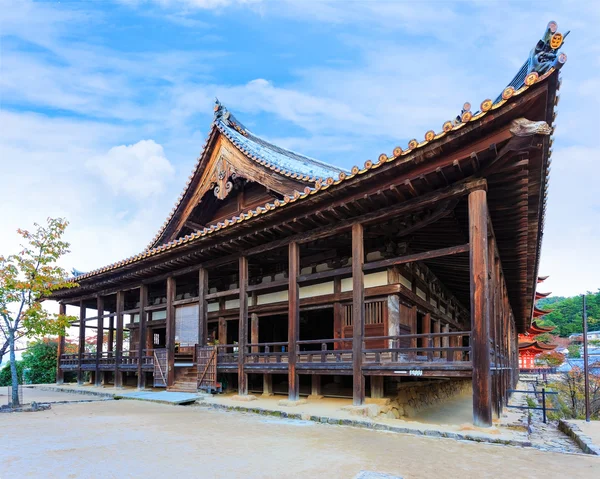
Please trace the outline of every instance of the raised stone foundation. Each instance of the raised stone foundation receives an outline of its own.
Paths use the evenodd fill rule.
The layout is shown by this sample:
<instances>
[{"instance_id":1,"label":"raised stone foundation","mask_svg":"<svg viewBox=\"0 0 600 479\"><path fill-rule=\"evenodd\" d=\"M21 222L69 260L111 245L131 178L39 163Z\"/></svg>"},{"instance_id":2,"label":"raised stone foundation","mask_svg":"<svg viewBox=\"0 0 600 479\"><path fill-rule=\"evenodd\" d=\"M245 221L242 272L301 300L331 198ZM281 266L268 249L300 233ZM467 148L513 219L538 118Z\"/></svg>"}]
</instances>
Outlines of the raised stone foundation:
<instances>
[{"instance_id":1,"label":"raised stone foundation","mask_svg":"<svg viewBox=\"0 0 600 479\"><path fill-rule=\"evenodd\" d=\"M462 394L468 394L472 393L472 383L470 379L451 379L449 380L434 380L424 381L402 382L397 383L397 390L395 394L390 394L390 400L388 404L379 406L381 413L391 418L396 418L405 417L412 418L420 411L427 408L444 402L449 399Z\"/></svg>"}]
</instances>

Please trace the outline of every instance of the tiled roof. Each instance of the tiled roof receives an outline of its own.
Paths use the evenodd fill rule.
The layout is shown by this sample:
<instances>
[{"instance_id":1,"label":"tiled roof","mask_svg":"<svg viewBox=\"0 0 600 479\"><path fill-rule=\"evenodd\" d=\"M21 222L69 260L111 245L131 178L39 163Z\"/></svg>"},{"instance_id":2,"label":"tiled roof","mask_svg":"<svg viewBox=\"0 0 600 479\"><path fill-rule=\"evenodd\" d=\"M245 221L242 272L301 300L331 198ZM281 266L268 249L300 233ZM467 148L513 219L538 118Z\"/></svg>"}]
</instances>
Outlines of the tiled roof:
<instances>
[{"instance_id":1,"label":"tiled roof","mask_svg":"<svg viewBox=\"0 0 600 479\"><path fill-rule=\"evenodd\" d=\"M385 153L380 154L377 161L367 160L363 166L353 166L348 173L338 170L337 174L331 174L325 178L318 178L312 186L306 186L303 191L287 195L281 200L275 200L255 209L194 232L170 242L147 249L139 254L71 279L78 281L128 265L189 243L200 238L212 235L231 226L281 208L338 185L390 162L401 162L408 155L466 126L467 124L481 119L529 89L533 85L545 80L566 62L566 54L555 55L552 65L541 75L534 70L525 76L521 87L517 89L509 84L495 101L488 99L481 102L479 111L472 113L470 103L465 103L462 114L454 120L445 122L440 133L430 130L425 133L423 142L416 139L410 140L406 149L397 146L389 156ZM288 152L262 140L261 152L273 155L273 159L283 151L297 156L312 164L316 175L318 165L323 168L335 168L312 159ZM214 121L204 147L206 149L215 129L221 131L218 121ZM191 176L179 200L183 198L192 180ZM234 126L226 125L230 135L233 128L237 131ZM249 134L234 118L234 123ZM550 31L554 22L550 22L547 31ZM239 137L248 138L240 132ZM175 213L177 206L172 211L171 216ZM163 228L168 224L169 218ZM196 165L200 162L201 156Z\"/></svg>"},{"instance_id":2,"label":"tiled roof","mask_svg":"<svg viewBox=\"0 0 600 479\"><path fill-rule=\"evenodd\" d=\"M224 135L241 151L249 158L264 166L281 174L301 181L310 182L322 181L329 177L334 177L345 170L274 145L253 134L242 124L217 100L215 106L215 118L214 123L218 130Z\"/></svg>"}]
</instances>

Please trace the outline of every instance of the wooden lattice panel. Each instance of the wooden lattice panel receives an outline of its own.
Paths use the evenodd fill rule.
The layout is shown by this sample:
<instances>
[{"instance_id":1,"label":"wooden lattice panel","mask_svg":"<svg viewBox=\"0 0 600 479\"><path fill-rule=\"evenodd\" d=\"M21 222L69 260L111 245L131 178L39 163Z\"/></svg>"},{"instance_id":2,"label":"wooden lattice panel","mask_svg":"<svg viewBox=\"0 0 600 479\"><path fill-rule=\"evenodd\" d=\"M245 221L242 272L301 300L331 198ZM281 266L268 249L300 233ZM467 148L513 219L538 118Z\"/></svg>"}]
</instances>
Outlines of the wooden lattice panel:
<instances>
[{"instance_id":1,"label":"wooden lattice panel","mask_svg":"<svg viewBox=\"0 0 600 479\"><path fill-rule=\"evenodd\" d=\"M197 359L198 377L198 389L202 389L210 391L218 390L217 377L217 351L215 346L206 346L204 347L198 346L196 355Z\"/></svg>"},{"instance_id":2,"label":"wooden lattice panel","mask_svg":"<svg viewBox=\"0 0 600 479\"><path fill-rule=\"evenodd\" d=\"M155 349L154 352L154 387L167 387L167 348L164 349Z\"/></svg>"}]
</instances>

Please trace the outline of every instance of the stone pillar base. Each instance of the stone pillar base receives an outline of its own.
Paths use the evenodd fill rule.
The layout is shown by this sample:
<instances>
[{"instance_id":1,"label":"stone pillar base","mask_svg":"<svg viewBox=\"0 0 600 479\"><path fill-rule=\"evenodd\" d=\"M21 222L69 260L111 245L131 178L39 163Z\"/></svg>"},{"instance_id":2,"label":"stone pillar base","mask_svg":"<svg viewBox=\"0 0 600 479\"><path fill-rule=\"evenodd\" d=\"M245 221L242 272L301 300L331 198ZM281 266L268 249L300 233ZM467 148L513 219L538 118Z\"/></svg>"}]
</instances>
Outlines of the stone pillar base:
<instances>
[{"instance_id":1,"label":"stone pillar base","mask_svg":"<svg viewBox=\"0 0 600 479\"><path fill-rule=\"evenodd\" d=\"M310 394L307 399L310 400L316 400L321 399L325 396L318 394Z\"/></svg>"}]
</instances>

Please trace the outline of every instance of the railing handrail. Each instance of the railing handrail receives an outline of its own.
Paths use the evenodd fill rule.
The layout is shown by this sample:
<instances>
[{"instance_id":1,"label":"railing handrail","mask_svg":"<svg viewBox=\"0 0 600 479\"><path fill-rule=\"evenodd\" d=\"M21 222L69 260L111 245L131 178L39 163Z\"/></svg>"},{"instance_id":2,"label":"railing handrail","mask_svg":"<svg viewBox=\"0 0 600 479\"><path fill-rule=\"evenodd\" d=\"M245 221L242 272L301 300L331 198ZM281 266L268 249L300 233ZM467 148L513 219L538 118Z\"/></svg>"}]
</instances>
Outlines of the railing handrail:
<instances>
[{"instance_id":1,"label":"railing handrail","mask_svg":"<svg viewBox=\"0 0 600 479\"><path fill-rule=\"evenodd\" d=\"M328 339L306 340L301 340L296 342L296 344L300 345L301 344L312 344L333 343L343 343L352 342L352 338L335 338L333 339Z\"/></svg>"},{"instance_id":2,"label":"railing handrail","mask_svg":"<svg viewBox=\"0 0 600 479\"><path fill-rule=\"evenodd\" d=\"M413 334L399 335L377 336L367 336L363 337L363 341L381 340L392 339L409 339L428 338L466 336L471 337L471 331L467 331L465 332L457 332L435 333L425 333Z\"/></svg>"},{"instance_id":3,"label":"railing handrail","mask_svg":"<svg viewBox=\"0 0 600 479\"><path fill-rule=\"evenodd\" d=\"M286 342L276 342L256 343L250 343L246 345L247 347L276 346L287 346L289 342L285 341Z\"/></svg>"}]
</instances>

